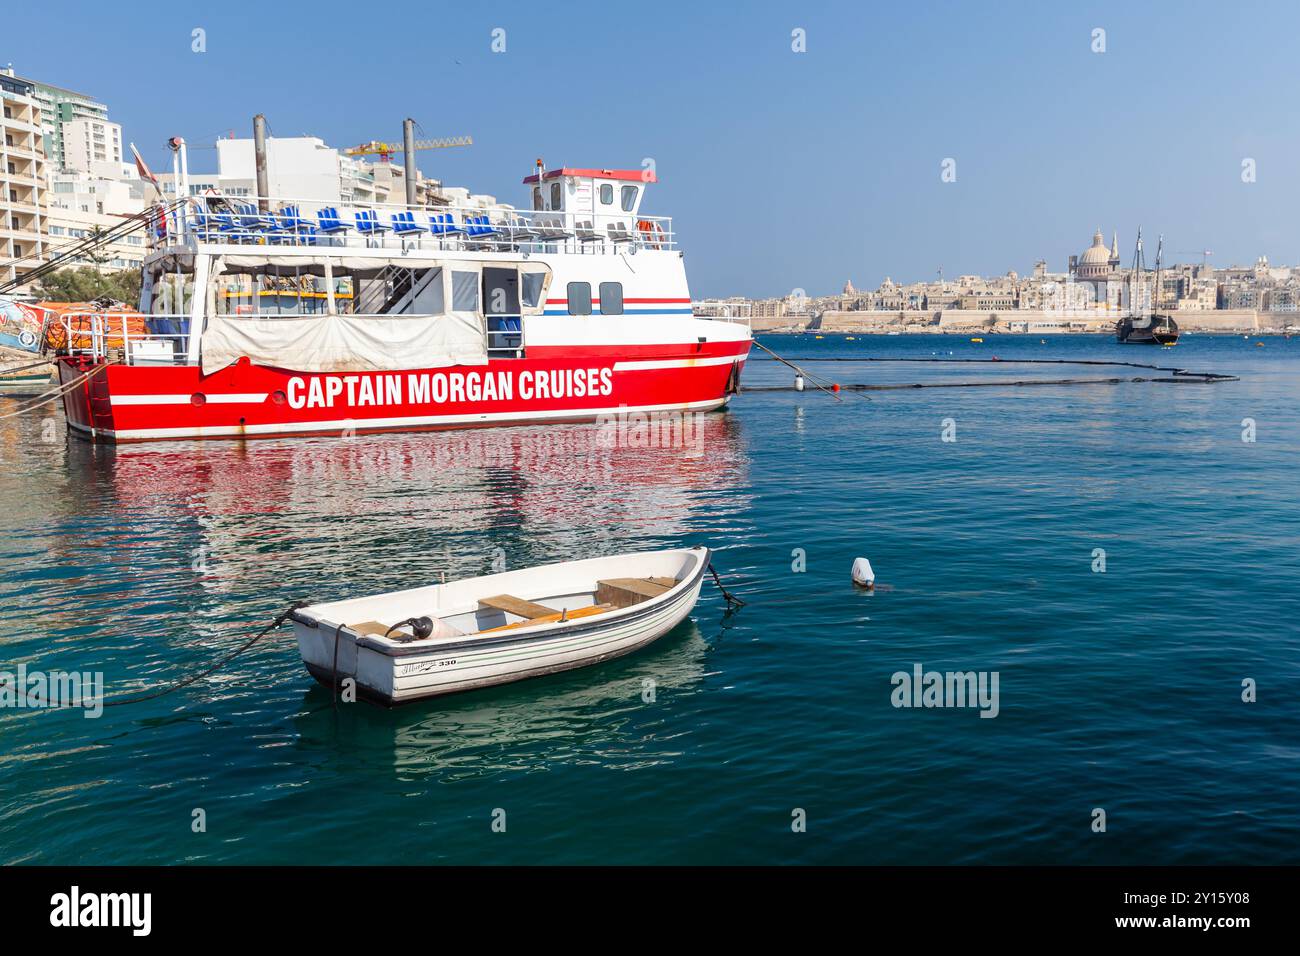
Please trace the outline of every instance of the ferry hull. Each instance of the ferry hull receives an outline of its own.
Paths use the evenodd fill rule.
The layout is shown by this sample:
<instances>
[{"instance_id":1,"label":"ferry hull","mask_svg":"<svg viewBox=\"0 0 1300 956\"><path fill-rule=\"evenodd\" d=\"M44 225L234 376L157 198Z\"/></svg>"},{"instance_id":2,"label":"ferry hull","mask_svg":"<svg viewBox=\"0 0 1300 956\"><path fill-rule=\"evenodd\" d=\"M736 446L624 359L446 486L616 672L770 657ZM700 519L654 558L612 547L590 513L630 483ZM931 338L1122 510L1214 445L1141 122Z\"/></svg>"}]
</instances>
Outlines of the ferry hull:
<instances>
[{"instance_id":1,"label":"ferry hull","mask_svg":"<svg viewBox=\"0 0 1300 956\"><path fill-rule=\"evenodd\" d=\"M71 389L64 395L65 416L72 431L96 441L118 442L206 438L248 438L350 434L604 420L630 413L705 411L723 407L737 383L750 346L746 340L669 347L629 345L534 349L527 358L491 360L487 365L393 371L303 373L239 362L205 377L198 366L127 366L68 357L59 360L60 381Z\"/></svg>"}]
</instances>

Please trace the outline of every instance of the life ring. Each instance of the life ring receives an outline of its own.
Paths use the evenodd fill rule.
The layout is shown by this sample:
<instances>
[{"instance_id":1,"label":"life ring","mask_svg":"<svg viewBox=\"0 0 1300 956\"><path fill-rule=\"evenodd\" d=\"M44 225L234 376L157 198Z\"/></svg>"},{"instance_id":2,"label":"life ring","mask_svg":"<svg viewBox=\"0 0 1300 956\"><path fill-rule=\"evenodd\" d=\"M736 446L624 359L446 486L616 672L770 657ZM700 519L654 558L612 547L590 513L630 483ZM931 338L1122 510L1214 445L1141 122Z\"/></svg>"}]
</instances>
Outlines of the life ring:
<instances>
[{"instance_id":1,"label":"life ring","mask_svg":"<svg viewBox=\"0 0 1300 956\"><path fill-rule=\"evenodd\" d=\"M657 250L662 247L663 229L657 221L643 219L637 221L637 229L641 234L643 242L646 246Z\"/></svg>"}]
</instances>

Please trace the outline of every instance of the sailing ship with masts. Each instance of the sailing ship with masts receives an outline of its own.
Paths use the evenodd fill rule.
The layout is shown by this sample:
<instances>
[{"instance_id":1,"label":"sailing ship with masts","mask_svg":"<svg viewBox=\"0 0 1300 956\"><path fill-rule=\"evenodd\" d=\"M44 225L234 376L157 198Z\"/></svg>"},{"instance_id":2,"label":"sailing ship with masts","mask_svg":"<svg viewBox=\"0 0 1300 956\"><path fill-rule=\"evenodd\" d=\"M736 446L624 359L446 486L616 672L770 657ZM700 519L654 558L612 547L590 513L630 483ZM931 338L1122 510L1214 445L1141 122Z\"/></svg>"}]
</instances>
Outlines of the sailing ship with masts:
<instances>
[{"instance_id":1,"label":"sailing ship with masts","mask_svg":"<svg viewBox=\"0 0 1300 956\"><path fill-rule=\"evenodd\" d=\"M1139 227L1132 268L1129 277L1128 300L1128 310L1116 325L1116 338L1120 344L1147 344L1170 346L1176 344L1179 334L1178 326L1172 316L1158 311L1160 301L1163 236L1159 236L1156 262L1155 279L1151 299L1146 299L1144 282L1145 264L1141 231Z\"/></svg>"}]
</instances>

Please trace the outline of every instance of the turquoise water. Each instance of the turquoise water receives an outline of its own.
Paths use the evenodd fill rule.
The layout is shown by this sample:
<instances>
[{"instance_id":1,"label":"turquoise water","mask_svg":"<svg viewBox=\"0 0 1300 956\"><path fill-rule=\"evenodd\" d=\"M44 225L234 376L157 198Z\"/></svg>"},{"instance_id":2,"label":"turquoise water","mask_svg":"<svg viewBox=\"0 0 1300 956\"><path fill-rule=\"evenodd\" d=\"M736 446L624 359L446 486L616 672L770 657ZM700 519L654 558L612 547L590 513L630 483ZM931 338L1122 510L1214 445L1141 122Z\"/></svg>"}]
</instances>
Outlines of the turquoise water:
<instances>
[{"instance_id":1,"label":"turquoise water","mask_svg":"<svg viewBox=\"0 0 1300 956\"><path fill-rule=\"evenodd\" d=\"M732 616L709 587L690 621L643 653L591 669L386 711L363 703L339 707L309 678L285 629L212 678L156 701L110 709L96 720L71 711L0 710L0 861L47 863L1252 863L1300 861L1300 635L1296 623L1300 340L1189 336L1172 352L1117 346L1104 337L841 337L767 337L786 356L1114 357L1235 373L1242 381L1215 385L1135 384L894 391L855 396L751 392L706 421L699 444L687 449L594 447L589 425L314 440L96 447L64 438L60 412L0 421L2 668L102 670L113 693L163 684L226 653L296 597L324 600L486 572L499 554L510 567L625 550L703 543L747 606ZM891 706L892 673L924 669L999 672L999 716L984 720L975 709L904 709ZM844 383L1104 374L1097 369L817 363L809 369ZM882 587L872 595L850 587L850 563L868 555ZM789 370L754 360L745 384L789 384ZM1240 700L1245 678L1257 681L1257 703ZM1256 420L1257 441L1242 442L1242 419ZM1091 832L1095 807L1106 810L1106 833ZM791 832L794 810L806 812L806 832ZM205 811L207 832L192 832L195 809ZM956 442L941 441L945 418L955 422ZM1096 548L1105 549L1106 572L1093 573Z\"/></svg>"}]
</instances>

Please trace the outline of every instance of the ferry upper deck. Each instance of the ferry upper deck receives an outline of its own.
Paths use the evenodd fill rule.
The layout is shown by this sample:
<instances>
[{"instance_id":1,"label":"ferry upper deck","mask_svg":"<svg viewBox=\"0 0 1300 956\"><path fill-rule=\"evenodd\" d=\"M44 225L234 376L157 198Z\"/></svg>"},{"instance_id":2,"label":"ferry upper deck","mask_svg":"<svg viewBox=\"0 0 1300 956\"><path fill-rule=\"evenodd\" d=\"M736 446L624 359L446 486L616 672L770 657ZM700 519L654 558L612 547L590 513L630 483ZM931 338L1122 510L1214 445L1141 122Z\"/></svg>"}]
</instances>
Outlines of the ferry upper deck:
<instances>
[{"instance_id":1,"label":"ferry upper deck","mask_svg":"<svg viewBox=\"0 0 1300 956\"><path fill-rule=\"evenodd\" d=\"M519 209L504 203L442 204L417 207L390 203L342 202L335 200L197 194L177 203L153 221L150 239L151 252L206 251L200 247L252 247L313 250L324 255L358 253L377 258L434 252L469 252L568 255L630 255L678 250L671 217L642 214L641 208L646 186L656 181L653 171L563 168L528 176L523 182L530 187L532 209Z\"/></svg>"}]
</instances>

